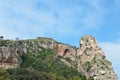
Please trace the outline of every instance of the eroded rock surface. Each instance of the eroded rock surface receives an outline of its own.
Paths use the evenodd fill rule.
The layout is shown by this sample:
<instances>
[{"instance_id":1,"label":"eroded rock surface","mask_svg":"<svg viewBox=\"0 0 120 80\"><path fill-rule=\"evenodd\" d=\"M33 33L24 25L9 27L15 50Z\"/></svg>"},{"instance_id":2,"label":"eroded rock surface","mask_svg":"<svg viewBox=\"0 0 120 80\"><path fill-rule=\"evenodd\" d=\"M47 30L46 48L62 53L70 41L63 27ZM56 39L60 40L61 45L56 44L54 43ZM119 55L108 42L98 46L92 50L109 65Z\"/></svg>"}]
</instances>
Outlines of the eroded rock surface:
<instances>
[{"instance_id":1,"label":"eroded rock surface","mask_svg":"<svg viewBox=\"0 0 120 80\"><path fill-rule=\"evenodd\" d=\"M112 65L110 61L109 63L108 59L107 61L105 55L102 49L98 46L97 42L93 36L89 35L86 35L82 37L80 41L80 47L78 48L65 44L58 42L51 38L47 38L39 37L37 39L21 40L0 40L0 67L2 67L6 69L11 68L21 67L20 66L20 65L22 62L21 56L24 54L30 53L32 54L36 54L44 48L45 49L53 49L57 52L56 53L54 57L54 58L61 57L62 57L61 60L62 61L67 65L71 67L73 67L77 69L80 73L81 74L85 75L88 78L93 77L94 79L95 80L118 80L118 79L111 65Z\"/></svg>"},{"instance_id":2,"label":"eroded rock surface","mask_svg":"<svg viewBox=\"0 0 120 80\"><path fill-rule=\"evenodd\" d=\"M98 45L94 37L90 35L86 35L82 37L80 41L80 48L79 48L77 53L78 61L78 65L79 63L78 67L78 71L82 72L85 76L89 78L90 77L92 77L96 80L118 80L118 79L114 71L113 70L111 62L110 62L107 60L106 59L105 55L103 51Z\"/></svg>"},{"instance_id":3,"label":"eroded rock surface","mask_svg":"<svg viewBox=\"0 0 120 80\"><path fill-rule=\"evenodd\" d=\"M22 62L21 55L22 51L20 50L18 46L16 47L13 41L9 41L11 42L13 43L11 43L0 46L0 67L2 67L6 69L10 68L14 68L19 67L21 62Z\"/></svg>"}]
</instances>

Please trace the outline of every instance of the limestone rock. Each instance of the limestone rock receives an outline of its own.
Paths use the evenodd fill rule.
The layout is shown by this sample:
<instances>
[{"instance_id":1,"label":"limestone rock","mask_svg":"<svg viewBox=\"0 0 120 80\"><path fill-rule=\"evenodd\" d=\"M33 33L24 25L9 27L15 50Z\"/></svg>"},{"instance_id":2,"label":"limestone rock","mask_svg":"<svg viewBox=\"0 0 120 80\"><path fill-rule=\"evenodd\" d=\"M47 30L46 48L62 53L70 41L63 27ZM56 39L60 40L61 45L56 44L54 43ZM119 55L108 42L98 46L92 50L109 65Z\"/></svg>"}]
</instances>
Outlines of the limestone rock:
<instances>
[{"instance_id":1,"label":"limestone rock","mask_svg":"<svg viewBox=\"0 0 120 80\"><path fill-rule=\"evenodd\" d=\"M57 43L56 48L56 54L57 52L56 56L61 56L65 58L69 58L74 61L76 57L75 58L76 54L76 51L74 47L64 44Z\"/></svg>"},{"instance_id":2,"label":"limestone rock","mask_svg":"<svg viewBox=\"0 0 120 80\"><path fill-rule=\"evenodd\" d=\"M6 69L10 68L14 68L19 67L22 62L21 56L28 53L35 54L39 53L42 49L54 49L56 52L55 56L53 58L63 57L61 59L62 62L71 67L73 67L77 69L80 74L82 74L86 76L88 78L93 77L94 79L95 80L118 80L118 79L111 65L112 65L110 61L109 63L108 59L107 61L105 55L102 49L98 46L97 42L93 36L89 35L86 35L82 37L80 41L80 47L78 48L75 47L67 44L61 43L56 41L51 38L38 37L37 39L19 40L13 41L15 40L0 40L0 67L2 67Z\"/></svg>"},{"instance_id":3,"label":"limestone rock","mask_svg":"<svg viewBox=\"0 0 120 80\"><path fill-rule=\"evenodd\" d=\"M21 62L22 61L20 56L19 53L20 52L18 48L17 47L5 46L0 46L0 67L2 67L6 69L10 68L14 68L19 67L19 66Z\"/></svg>"},{"instance_id":4,"label":"limestone rock","mask_svg":"<svg viewBox=\"0 0 120 80\"><path fill-rule=\"evenodd\" d=\"M96 80L118 80L118 79L111 65L112 65L110 61L109 63L109 61L105 59L105 55L102 49L100 48L99 47L97 43L97 42L93 36L89 35L86 35L82 37L80 41L80 48L76 51L78 51L77 56L79 58L78 60L78 64L81 64L78 66L78 70L84 74L87 78L92 77Z\"/></svg>"}]
</instances>

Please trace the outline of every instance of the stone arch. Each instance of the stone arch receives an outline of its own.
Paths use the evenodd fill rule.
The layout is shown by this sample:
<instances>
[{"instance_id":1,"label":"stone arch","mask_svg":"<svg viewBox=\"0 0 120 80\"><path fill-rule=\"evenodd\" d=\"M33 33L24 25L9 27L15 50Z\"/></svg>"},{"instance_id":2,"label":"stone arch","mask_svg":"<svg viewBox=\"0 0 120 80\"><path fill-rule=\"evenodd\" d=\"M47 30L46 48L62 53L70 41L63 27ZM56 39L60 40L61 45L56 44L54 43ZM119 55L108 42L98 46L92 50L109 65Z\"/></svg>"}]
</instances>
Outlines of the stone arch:
<instances>
[{"instance_id":1,"label":"stone arch","mask_svg":"<svg viewBox=\"0 0 120 80\"><path fill-rule=\"evenodd\" d=\"M70 53L70 49L65 49L63 55L64 56L69 53Z\"/></svg>"}]
</instances>

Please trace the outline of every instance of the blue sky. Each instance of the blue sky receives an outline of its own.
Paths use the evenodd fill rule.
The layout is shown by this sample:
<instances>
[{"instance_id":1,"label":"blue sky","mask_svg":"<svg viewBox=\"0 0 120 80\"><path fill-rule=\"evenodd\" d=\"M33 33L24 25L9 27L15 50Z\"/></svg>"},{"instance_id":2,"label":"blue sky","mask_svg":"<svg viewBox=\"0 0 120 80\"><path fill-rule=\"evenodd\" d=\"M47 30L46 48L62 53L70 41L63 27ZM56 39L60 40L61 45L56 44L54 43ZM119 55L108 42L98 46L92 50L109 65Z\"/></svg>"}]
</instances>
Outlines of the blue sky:
<instances>
[{"instance_id":1,"label":"blue sky","mask_svg":"<svg viewBox=\"0 0 120 80\"><path fill-rule=\"evenodd\" d=\"M61 42L62 42L76 46L79 46L79 41L80 37L86 34L90 34L94 36L97 40L99 44L103 49L108 60L110 60L113 64L114 69L119 77L120 77L120 63L119 65L120 57L119 59L120 53L120 25L120 0L0 0L0 35L2 35L6 38L14 39L17 37L21 38L19 39L35 38L39 36L50 37L51 37Z\"/></svg>"}]
</instances>

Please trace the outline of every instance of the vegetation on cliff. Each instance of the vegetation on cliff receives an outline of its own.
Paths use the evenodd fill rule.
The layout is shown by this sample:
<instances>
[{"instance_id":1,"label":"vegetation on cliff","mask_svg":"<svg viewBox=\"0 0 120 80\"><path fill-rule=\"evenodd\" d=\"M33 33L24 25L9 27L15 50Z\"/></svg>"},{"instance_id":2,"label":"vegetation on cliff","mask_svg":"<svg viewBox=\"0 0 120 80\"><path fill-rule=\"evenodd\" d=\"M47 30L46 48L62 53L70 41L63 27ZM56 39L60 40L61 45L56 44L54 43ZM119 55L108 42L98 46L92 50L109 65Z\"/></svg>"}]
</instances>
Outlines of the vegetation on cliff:
<instances>
[{"instance_id":1,"label":"vegetation on cliff","mask_svg":"<svg viewBox=\"0 0 120 80\"><path fill-rule=\"evenodd\" d=\"M29 53L25 54L22 56L22 60L23 60L20 68L10 69L4 70L6 69L0 69L0 73L3 75L0 75L0 80L86 80L85 76L81 75L75 68L69 67L62 62L60 61L60 57L58 58L54 58L55 52L54 50L50 49L46 49L42 48L42 50L36 54ZM93 79L88 79L91 80Z\"/></svg>"},{"instance_id":2,"label":"vegetation on cliff","mask_svg":"<svg viewBox=\"0 0 120 80\"><path fill-rule=\"evenodd\" d=\"M106 60L104 53L101 48L100 49L94 37L90 36L91 35L87 35L83 37L82 37L80 41L80 47L78 48L71 46L66 44L60 43L50 38L48 38L38 37L37 39L19 40L20 39L12 40L5 40L1 39L0 42L0 68L1 66L0 73L0 80L94 80L107 80L105 79L114 80L118 80L116 74L115 74L110 62Z\"/></svg>"}]
</instances>

